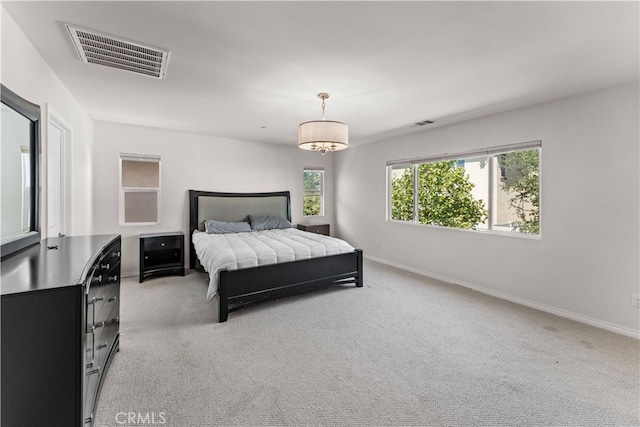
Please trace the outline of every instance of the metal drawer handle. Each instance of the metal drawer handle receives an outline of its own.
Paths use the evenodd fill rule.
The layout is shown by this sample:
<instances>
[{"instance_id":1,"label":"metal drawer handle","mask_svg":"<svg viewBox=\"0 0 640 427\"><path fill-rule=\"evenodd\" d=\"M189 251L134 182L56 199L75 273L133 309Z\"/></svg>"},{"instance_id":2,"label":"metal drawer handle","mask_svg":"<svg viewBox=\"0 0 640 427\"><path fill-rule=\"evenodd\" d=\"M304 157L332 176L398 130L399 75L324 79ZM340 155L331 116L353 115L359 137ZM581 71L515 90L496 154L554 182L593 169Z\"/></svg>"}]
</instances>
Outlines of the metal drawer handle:
<instances>
[{"instance_id":1,"label":"metal drawer handle","mask_svg":"<svg viewBox=\"0 0 640 427\"><path fill-rule=\"evenodd\" d=\"M93 417L92 415L87 418L85 418L84 423L85 424L90 424L92 421Z\"/></svg>"},{"instance_id":2,"label":"metal drawer handle","mask_svg":"<svg viewBox=\"0 0 640 427\"><path fill-rule=\"evenodd\" d=\"M86 373L86 376L88 376L99 373L100 371L100 367L96 367L98 368L91 370Z\"/></svg>"},{"instance_id":3,"label":"metal drawer handle","mask_svg":"<svg viewBox=\"0 0 640 427\"><path fill-rule=\"evenodd\" d=\"M103 349L103 348L107 347L107 344L101 344L97 346L97 350Z\"/></svg>"},{"instance_id":4,"label":"metal drawer handle","mask_svg":"<svg viewBox=\"0 0 640 427\"><path fill-rule=\"evenodd\" d=\"M100 268L106 270L110 269L110 264L108 263L106 264L102 264L101 263Z\"/></svg>"},{"instance_id":5,"label":"metal drawer handle","mask_svg":"<svg viewBox=\"0 0 640 427\"><path fill-rule=\"evenodd\" d=\"M163 247L167 244L165 242L161 242L161 246Z\"/></svg>"},{"instance_id":6,"label":"metal drawer handle","mask_svg":"<svg viewBox=\"0 0 640 427\"><path fill-rule=\"evenodd\" d=\"M104 322L99 322L94 325L94 327L95 329L100 328L105 326L105 322L103 321Z\"/></svg>"},{"instance_id":7,"label":"metal drawer handle","mask_svg":"<svg viewBox=\"0 0 640 427\"><path fill-rule=\"evenodd\" d=\"M95 297L88 301L87 305L88 304L95 304L96 302L103 301L104 299L104 297Z\"/></svg>"},{"instance_id":8,"label":"metal drawer handle","mask_svg":"<svg viewBox=\"0 0 640 427\"><path fill-rule=\"evenodd\" d=\"M117 296L114 296L108 299L109 304L110 303L116 301L117 301Z\"/></svg>"},{"instance_id":9,"label":"metal drawer handle","mask_svg":"<svg viewBox=\"0 0 640 427\"><path fill-rule=\"evenodd\" d=\"M86 369L89 369L93 367L93 362L90 363L86 365Z\"/></svg>"},{"instance_id":10,"label":"metal drawer handle","mask_svg":"<svg viewBox=\"0 0 640 427\"><path fill-rule=\"evenodd\" d=\"M118 276L116 275L112 276L107 276L107 281L110 282L110 281L115 282L118 280Z\"/></svg>"},{"instance_id":11,"label":"metal drawer handle","mask_svg":"<svg viewBox=\"0 0 640 427\"><path fill-rule=\"evenodd\" d=\"M121 253L119 250L118 252L114 252L113 251L112 256L117 257L121 257Z\"/></svg>"},{"instance_id":12,"label":"metal drawer handle","mask_svg":"<svg viewBox=\"0 0 640 427\"><path fill-rule=\"evenodd\" d=\"M100 275L98 276L93 278L93 281L99 283L103 282L102 281L102 275Z\"/></svg>"}]
</instances>

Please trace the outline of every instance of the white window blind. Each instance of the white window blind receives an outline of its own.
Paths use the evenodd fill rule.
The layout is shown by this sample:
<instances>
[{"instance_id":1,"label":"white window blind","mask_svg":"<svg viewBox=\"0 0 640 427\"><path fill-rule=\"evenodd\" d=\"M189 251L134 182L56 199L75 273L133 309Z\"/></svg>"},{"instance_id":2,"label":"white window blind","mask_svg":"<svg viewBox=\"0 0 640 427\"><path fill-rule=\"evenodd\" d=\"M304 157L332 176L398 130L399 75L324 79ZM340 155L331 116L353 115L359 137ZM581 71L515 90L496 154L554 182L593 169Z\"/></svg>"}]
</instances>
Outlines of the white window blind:
<instances>
[{"instance_id":1,"label":"white window blind","mask_svg":"<svg viewBox=\"0 0 640 427\"><path fill-rule=\"evenodd\" d=\"M148 225L160 223L160 198L161 180L160 167L161 159L159 155L120 154L120 225Z\"/></svg>"}]
</instances>

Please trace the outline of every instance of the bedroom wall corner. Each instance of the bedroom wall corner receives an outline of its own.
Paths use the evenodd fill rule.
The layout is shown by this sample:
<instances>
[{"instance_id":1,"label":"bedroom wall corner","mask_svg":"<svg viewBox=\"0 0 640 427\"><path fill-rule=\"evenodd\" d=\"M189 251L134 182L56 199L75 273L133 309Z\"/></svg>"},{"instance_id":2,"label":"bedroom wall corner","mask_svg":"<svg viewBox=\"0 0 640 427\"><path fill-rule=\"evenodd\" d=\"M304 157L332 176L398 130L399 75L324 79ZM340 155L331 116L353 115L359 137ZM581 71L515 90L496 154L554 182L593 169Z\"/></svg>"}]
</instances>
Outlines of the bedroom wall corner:
<instances>
[{"instance_id":1,"label":"bedroom wall corner","mask_svg":"<svg viewBox=\"0 0 640 427\"><path fill-rule=\"evenodd\" d=\"M640 330L639 310L631 305L631 294L640 292L640 146L640 86L636 81L626 84L420 132L395 139L354 147L336 159L336 216L341 236L364 250L365 255L392 265L399 265L436 277L445 277L456 283L465 283L489 293L583 320L600 327L638 337ZM542 162L541 239L532 239L493 235L429 226L418 226L386 221L386 161L457 152L542 139Z\"/></svg>"},{"instance_id":2,"label":"bedroom wall corner","mask_svg":"<svg viewBox=\"0 0 640 427\"><path fill-rule=\"evenodd\" d=\"M70 235L84 235L93 233L92 212L92 201L93 127L93 123L86 112L51 69L3 7L0 5L1 33L1 48L2 56L0 76L2 83L10 89L29 101L40 105L43 116L41 122L41 140L42 144L41 157L41 229L46 231L47 223L47 176L46 172L47 138L47 122L45 105L51 105L73 128L74 138L71 150L71 166L72 186L71 209L72 213L71 230L66 233Z\"/></svg>"},{"instance_id":3,"label":"bedroom wall corner","mask_svg":"<svg viewBox=\"0 0 640 427\"><path fill-rule=\"evenodd\" d=\"M122 235L123 264L122 269L123 276L136 276L139 271L139 234L175 231L185 232L185 248L188 244L188 189L227 192L264 192L289 190L291 194L292 220L294 224L302 221L302 176L304 166L321 166L325 168L327 210L324 220L334 222L333 162L330 157L304 151L292 146L235 140L144 126L104 121L95 121L95 131L94 158L99 159L94 166L94 232L99 233L117 233ZM120 153L161 155L161 224L146 226L119 225L119 159ZM189 266L189 253L188 248L185 252L185 265Z\"/></svg>"}]
</instances>

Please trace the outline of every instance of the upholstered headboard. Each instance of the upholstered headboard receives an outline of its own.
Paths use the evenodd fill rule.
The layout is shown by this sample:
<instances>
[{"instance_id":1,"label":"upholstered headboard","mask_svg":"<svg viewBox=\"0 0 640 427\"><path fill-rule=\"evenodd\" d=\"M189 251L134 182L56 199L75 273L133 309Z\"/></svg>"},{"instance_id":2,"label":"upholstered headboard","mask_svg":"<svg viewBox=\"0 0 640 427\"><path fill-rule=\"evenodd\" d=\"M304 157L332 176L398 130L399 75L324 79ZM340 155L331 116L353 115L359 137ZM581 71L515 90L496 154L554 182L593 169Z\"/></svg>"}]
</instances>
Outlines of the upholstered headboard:
<instances>
[{"instance_id":1,"label":"upholstered headboard","mask_svg":"<svg viewBox=\"0 0 640 427\"><path fill-rule=\"evenodd\" d=\"M204 220L213 219L221 221L248 221L248 214L279 216L291 222L291 214L290 195L289 191L262 193L230 193L189 190L189 199L190 221L189 232L190 254L190 269L195 268L196 254L190 238L196 229L204 231Z\"/></svg>"}]
</instances>

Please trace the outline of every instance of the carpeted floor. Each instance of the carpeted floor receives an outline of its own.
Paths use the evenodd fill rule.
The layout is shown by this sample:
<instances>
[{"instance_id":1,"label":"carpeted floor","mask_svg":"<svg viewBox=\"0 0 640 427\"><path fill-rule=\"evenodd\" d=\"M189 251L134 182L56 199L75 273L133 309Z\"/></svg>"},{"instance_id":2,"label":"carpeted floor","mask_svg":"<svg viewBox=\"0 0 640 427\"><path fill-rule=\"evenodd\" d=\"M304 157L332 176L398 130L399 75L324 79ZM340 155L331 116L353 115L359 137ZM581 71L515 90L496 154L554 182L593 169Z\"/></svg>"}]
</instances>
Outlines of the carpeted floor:
<instances>
[{"instance_id":1,"label":"carpeted floor","mask_svg":"<svg viewBox=\"0 0 640 427\"><path fill-rule=\"evenodd\" d=\"M230 314L228 323L213 323L210 305L205 302L207 276L192 271L185 277L153 278L140 285L135 278L123 280L121 294L121 345L105 381L96 414L95 427L129 425L212 426L639 426L640 341L493 298L458 286L446 284L365 260L365 288L349 286L318 291L262 304Z\"/></svg>"}]
</instances>

